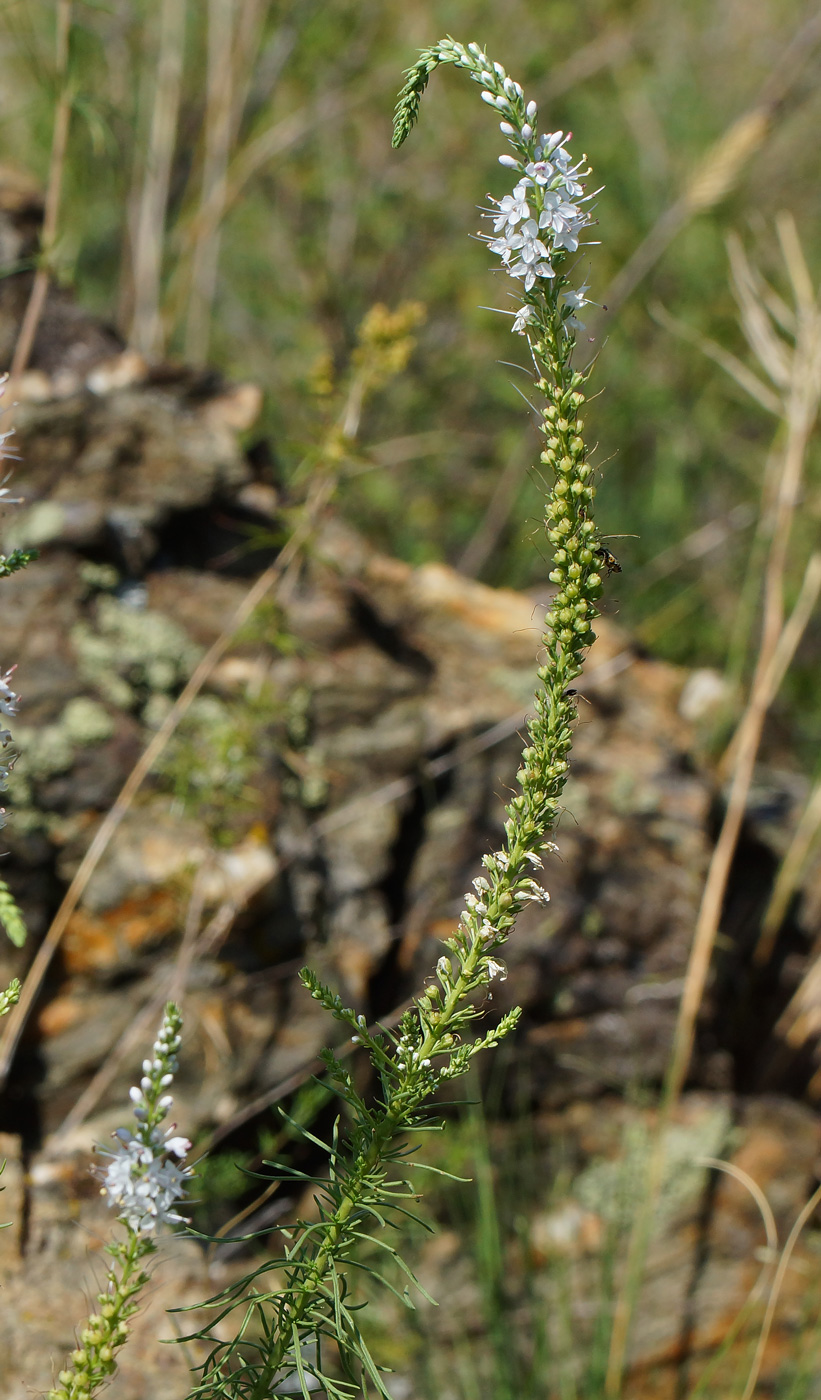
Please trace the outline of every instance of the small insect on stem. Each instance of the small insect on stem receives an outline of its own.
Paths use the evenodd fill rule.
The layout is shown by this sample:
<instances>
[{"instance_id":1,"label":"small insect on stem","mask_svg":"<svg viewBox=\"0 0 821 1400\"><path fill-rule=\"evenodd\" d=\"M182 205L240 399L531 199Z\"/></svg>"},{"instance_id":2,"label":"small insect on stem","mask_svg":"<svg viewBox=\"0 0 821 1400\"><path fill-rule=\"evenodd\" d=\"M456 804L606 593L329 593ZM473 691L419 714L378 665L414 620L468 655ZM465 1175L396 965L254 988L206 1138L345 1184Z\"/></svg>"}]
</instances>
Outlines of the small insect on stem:
<instances>
[{"instance_id":1,"label":"small insect on stem","mask_svg":"<svg viewBox=\"0 0 821 1400\"><path fill-rule=\"evenodd\" d=\"M616 557L606 546L602 545L594 551L597 556L601 561L607 571L608 575L622 572L622 567Z\"/></svg>"}]
</instances>

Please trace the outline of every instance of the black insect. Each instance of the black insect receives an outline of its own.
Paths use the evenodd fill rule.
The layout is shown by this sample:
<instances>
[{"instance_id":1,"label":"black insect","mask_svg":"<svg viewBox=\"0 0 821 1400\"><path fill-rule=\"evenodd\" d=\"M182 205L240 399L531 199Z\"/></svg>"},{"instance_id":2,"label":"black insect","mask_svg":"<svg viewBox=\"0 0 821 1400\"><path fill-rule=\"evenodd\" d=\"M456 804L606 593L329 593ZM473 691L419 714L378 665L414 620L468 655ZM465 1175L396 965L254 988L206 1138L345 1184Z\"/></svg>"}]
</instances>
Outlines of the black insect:
<instances>
[{"instance_id":1,"label":"black insect","mask_svg":"<svg viewBox=\"0 0 821 1400\"><path fill-rule=\"evenodd\" d=\"M622 572L622 568L619 562L613 553L605 546L601 546L594 551L596 555L601 561L602 565L606 568L608 575Z\"/></svg>"}]
</instances>

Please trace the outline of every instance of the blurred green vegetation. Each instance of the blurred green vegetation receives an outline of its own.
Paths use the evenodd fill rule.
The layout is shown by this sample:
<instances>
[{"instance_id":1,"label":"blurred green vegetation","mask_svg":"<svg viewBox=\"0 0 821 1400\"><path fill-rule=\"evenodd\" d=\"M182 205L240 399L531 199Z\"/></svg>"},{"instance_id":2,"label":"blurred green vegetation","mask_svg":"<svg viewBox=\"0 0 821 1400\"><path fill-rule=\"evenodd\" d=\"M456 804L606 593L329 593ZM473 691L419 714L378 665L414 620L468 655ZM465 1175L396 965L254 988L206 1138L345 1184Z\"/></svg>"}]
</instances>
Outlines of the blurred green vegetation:
<instances>
[{"instance_id":1,"label":"blurred green vegetation","mask_svg":"<svg viewBox=\"0 0 821 1400\"><path fill-rule=\"evenodd\" d=\"M206 357L233 377L251 377L267 391L260 433L269 435L284 478L317 433L316 378L345 372L360 320L374 302L417 298L429 312L411 368L368 407L362 439L378 445L413 437L402 461L359 475L344 487L341 508L383 548L415 562L440 557L457 564L484 521L498 537L479 567L486 582L538 587L546 574L539 546L540 485L527 466L538 450L518 389L527 392L527 376L497 362L523 361L524 344L488 306L505 304L506 287L491 275L485 246L471 237L484 193L502 194L508 179L496 162L501 140L472 87L444 71L434 76L419 128L399 153L390 151L390 118L401 75L419 47L447 33L484 43L539 101L543 125L572 129L604 188L596 203L602 243L579 260L596 298L608 302L607 289L735 121L780 86L763 138L717 188L717 198L683 226L622 304L598 312L590 326L601 388L587 422L602 468L599 519L625 569L609 590L608 610L658 653L676 661L724 668L732 643L739 653L738 609L751 543L750 523L731 529L721 545L664 573L647 565L697 529L746 503L753 520L774 422L714 365L650 314L655 304L748 361L728 283L725 237L735 229L768 278L785 291L773 220L783 208L794 213L811 269L818 270L817 162L821 53L792 41L813 11L798 0L581 0L420 0L408 7L377 0L234 0L234 23L256 8L261 22L228 166L238 190L222 224L218 281ZM161 0L74 4L70 80L75 97L56 261L84 304L127 327L129 312L129 217L142 169L157 58ZM215 3L187 7L181 105L172 165L163 261L167 354L184 354L191 234L197 216L206 96L207 22ZM51 0L19 0L3 6L1 34L6 85L0 156L46 177L55 86L52 61L54 10ZM809 761L821 731L821 711L812 677L821 642L818 624L808 632L780 706L790 741ZM798 532L808 541L818 527L817 469L806 494ZM240 181L267 132L281 149ZM509 491L493 492L507 464Z\"/></svg>"}]
</instances>

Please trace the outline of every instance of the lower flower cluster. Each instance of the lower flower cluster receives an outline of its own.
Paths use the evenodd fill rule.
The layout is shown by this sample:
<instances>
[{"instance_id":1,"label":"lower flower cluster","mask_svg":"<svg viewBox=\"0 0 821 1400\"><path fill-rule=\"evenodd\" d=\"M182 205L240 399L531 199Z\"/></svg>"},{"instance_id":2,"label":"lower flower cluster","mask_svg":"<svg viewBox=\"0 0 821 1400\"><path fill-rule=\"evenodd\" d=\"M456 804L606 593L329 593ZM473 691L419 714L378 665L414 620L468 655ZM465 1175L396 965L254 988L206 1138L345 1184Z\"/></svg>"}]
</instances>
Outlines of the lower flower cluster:
<instances>
[{"instance_id":1,"label":"lower flower cluster","mask_svg":"<svg viewBox=\"0 0 821 1400\"><path fill-rule=\"evenodd\" d=\"M180 1044L180 1016L176 1007L169 1003L150 1059L144 1060L142 1081L130 1091L137 1131L121 1128L113 1134L118 1144L114 1150L103 1154L110 1158L109 1166L102 1172L102 1192L128 1229L139 1234L151 1233L164 1224L186 1223L175 1207L185 1196L186 1183L193 1173L183 1162L192 1145L189 1140L159 1126L174 1101L167 1091L178 1067L177 1054Z\"/></svg>"},{"instance_id":2,"label":"lower flower cluster","mask_svg":"<svg viewBox=\"0 0 821 1400\"><path fill-rule=\"evenodd\" d=\"M148 1143L124 1129L116 1130L120 1145L111 1155L111 1161L104 1174L102 1190L122 1221L132 1230L139 1233L151 1232L163 1224L188 1223L173 1207L184 1198L186 1183L193 1172L182 1164L191 1144L185 1137L173 1137L157 1128L153 1130Z\"/></svg>"},{"instance_id":3,"label":"lower flower cluster","mask_svg":"<svg viewBox=\"0 0 821 1400\"><path fill-rule=\"evenodd\" d=\"M184 1219L175 1208L184 1198L187 1181L193 1173L184 1163L192 1143L160 1126L173 1102L167 1091L178 1067L177 1052L180 1046L181 1017L177 1007L169 1002L150 1058L144 1060L141 1082L129 1091L137 1129L120 1128L115 1132L116 1148L104 1154L110 1159L106 1169L97 1169L102 1181L102 1193L127 1229L126 1239L113 1241L105 1250L114 1262L108 1273L104 1289L97 1295L98 1310L89 1316L78 1337L78 1343L49 1393L48 1400L90 1400L116 1371L116 1353L128 1339L131 1319L138 1309L138 1297L150 1279L143 1266L156 1249L155 1236L161 1225L182 1223Z\"/></svg>"}]
</instances>

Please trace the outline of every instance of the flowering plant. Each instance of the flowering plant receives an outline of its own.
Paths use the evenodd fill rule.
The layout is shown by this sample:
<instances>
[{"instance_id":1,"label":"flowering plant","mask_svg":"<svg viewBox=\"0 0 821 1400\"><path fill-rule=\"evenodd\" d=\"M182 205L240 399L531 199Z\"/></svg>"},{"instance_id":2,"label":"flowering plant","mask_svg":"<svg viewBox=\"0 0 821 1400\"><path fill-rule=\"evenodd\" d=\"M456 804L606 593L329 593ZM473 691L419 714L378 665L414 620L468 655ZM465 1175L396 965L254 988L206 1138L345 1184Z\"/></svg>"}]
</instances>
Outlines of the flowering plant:
<instances>
[{"instance_id":1,"label":"flowering plant","mask_svg":"<svg viewBox=\"0 0 821 1400\"><path fill-rule=\"evenodd\" d=\"M155 1235L160 1225L186 1223L175 1207L183 1198L192 1170L183 1164L192 1143L161 1128L173 1101L168 1091L178 1066L177 1055L180 1045L181 1017L177 1007L169 1002L150 1057L143 1061L141 1083L130 1090L136 1129L119 1128L114 1135L117 1147L102 1154L110 1160L107 1167L99 1170L102 1192L126 1229L126 1239L113 1241L106 1249L113 1262L104 1287L96 1297L100 1309L87 1318L68 1366L59 1373L56 1384L49 1393L49 1400L88 1400L116 1369L115 1352L128 1340L128 1322L138 1308L136 1298L149 1279L143 1264L156 1250Z\"/></svg>"},{"instance_id":2,"label":"flowering plant","mask_svg":"<svg viewBox=\"0 0 821 1400\"><path fill-rule=\"evenodd\" d=\"M394 1030L369 1025L309 968L299 974L304 988L342 1024L371 1063L372 1088L363 1092L337 1054L323 1052L328 1081L341 1105L331 1142L309 1137L326 1151L327 1169L313 1178L271 1162L280 1179L315 1185L318 1216L282 1231L283 1251L209 1301L216 1322L191 1336L208 1348L189 1400L261 1400L321 1388L331 1400L346 1400L369 1386L387 1398L383 1375L362 1334L350 1283L355 1249L363 1239L379 1245L392 1264L414 1277L379 1228L409 1214L418 1194L410 1179L406 1134L432 1126L428 1106L437 1089L464 1074L479 1051L496 1046L519 1021L516 1007L478 1035L472 1033L493 982L507 975L500 955L524 906L550 899L538 879L568 773L575 715L574 682L594 633L595 602L602 588L596 560L603 554L591 512L595 492L583 437L582 411L589 369L572 366L578 312L587 302L587 285L572 285L568 263L592 221L584 188L587 160L573 161L564 132L537 134L538 107L479 47L447 39L423 53L408 73L396 112L394 144L400 146L413 126L430 73L442 62L461 68L482 88L482 98L498 115L512 151L499 159L516 176L512 193L491 200L492 231L483 237L517 287L512 330L526 339L535 369L535 391L542 396L543 464L554 477L546 499L545 526L554 557L550 577L557 590L545 620L544 653L517 780L520 790L508 804L501 848L486 855L435 971ZM89 1400L115 1370L115 1353L125 1340L159 1226L183 1222L178 1209L192 1171L184 1164L191 1143L164 1128L180 1042L180 1012L169 1003L157 1041L131 1094L135 1126L118 1130L101 1174L102 1188L127 1235L108 1247L112 1268L66 1368L60 1372L49 1400ZM0 704L15 704L6 676Z\"/></svg>"},{"instance_id":3,"label":"flowering plant","mask_svg":"<svg viewBox=\"0 0 821 1400\"><path fill-rule=\"evenodd\" d=\"M492 202L493 233L486 240L516 284L520 304L513 314L513 330L526 337L536 371L535 389L544 398L542 462L555 476L546 503L546 531L554 553L550 580L558 587L544 625L544 657L518 778L520 790L507 807L503 848L485 856L459 922L427 985L402 1017L397 1032L370 1027L308 968L301 973L302 983L333 1017L345 1023L371 1062L376 1088L370 1099L360 1092L346 1066L329 1050L324 1055L327 1075L343 1107L332 1142L324 1144L329 1171L315 1179L318 1219L301 1221L283 1235L283 1253L210 1301L221 1327L192 1334L211 1347L192 1397L228 1396L254 1400L320 1388L333 1400L346 1400L362 1387L388 1394L349 1299L351 1255L361 1239L377 1243L398 1268L411 1273L392 1245L371 1230L408 1211L418 1192L410 1182L404 1134L431 1126L426 1106L440 1086L464 1074L477 1053L496 1044L513 1029L521 1013L515 1008L482 1034L470 1036L490 983L506 974L499 954L525 904L550 898L537 879L567 776L575 715L573 683L581 669L602 584L597 568L600 546L591 510L595 491L581 430L587 370L572 367L578 311L587 303L587 286L574 289L565 268L591 218L582 185L587 164L573 162L563 132L537 136L537 105L478 47L447 39L423 53L408 75L396 112L394 145L401 145L416 120L422 94L434 67L446 62L465 69L500 116L513 153L500 157L517 179L512 193ZM236 1309L241 1319L234 1340L225 1340L225 1318ZM300 1175L271 1162L283 1180Z\"/></svg>"}]
</instances>

